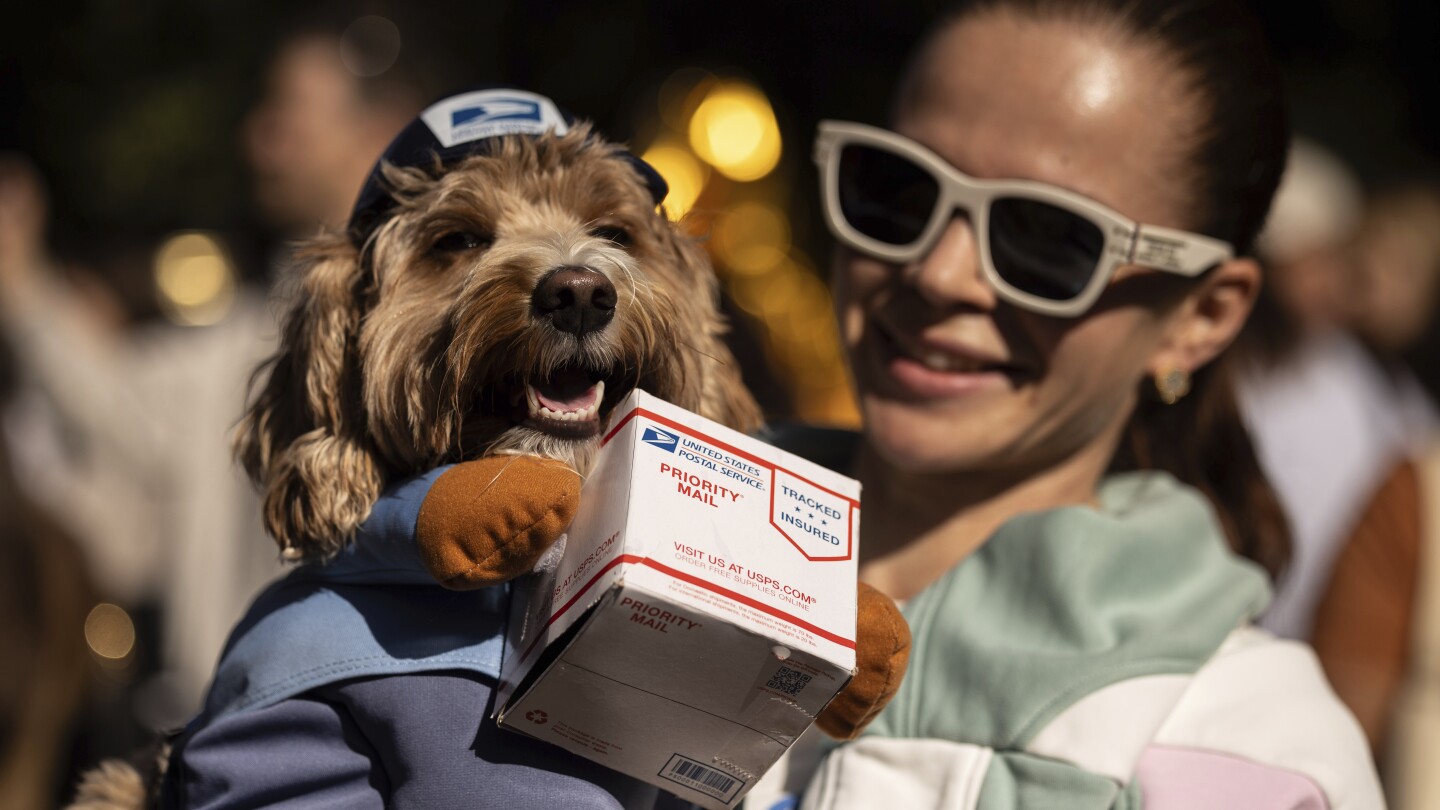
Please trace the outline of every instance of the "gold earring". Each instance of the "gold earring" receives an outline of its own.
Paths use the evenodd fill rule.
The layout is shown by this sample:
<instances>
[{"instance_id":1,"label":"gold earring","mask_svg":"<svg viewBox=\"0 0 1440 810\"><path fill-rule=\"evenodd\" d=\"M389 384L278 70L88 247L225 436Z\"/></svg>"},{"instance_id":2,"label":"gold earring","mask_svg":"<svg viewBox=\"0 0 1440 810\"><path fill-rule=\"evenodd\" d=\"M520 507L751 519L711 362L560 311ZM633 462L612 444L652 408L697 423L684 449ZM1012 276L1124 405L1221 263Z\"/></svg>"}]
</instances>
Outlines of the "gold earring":
<instances>
[{"instance_id":1,"label":"gold earring","mask_svg":"<svg viewBox=\"0 0 1440 810\"><path fill-rule=\"evenodd\" d=\"M1172 368L1164 372L1156 374L1154 380L1155 387L1161 401L1168 405L1173 405L1190 392L1191 384L1191 378L1189 372L1179 368Z\"/></svg>"}]
</instances>

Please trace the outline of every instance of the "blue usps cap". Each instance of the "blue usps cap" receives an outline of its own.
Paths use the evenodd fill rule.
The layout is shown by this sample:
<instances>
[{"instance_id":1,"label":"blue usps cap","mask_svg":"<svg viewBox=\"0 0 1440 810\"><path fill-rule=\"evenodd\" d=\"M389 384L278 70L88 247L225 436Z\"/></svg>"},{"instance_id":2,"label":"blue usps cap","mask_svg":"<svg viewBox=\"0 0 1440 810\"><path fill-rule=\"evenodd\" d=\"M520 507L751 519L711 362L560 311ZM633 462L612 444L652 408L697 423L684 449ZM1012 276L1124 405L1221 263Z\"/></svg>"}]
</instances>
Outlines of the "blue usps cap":
<instances>
[{"instance_id":1,"label":"blue usps cap","mask_svg":"<svg viewBox=\"0 0 1440 810\"><path fill-rule=\"evenodd\" d=\"M350 216L347 231L353 243L361 246L395 203L384 183L381 167L384 162L400 167L433 166L436 160L443 166L449 166L471 156L489 153L496 138L512 135L539 136L549 131L562 136L574 126L576 119L545 96L512 88L483 88L452 95L432 104L407 125L385 150L370 171ZM653 167L628 151L617 147L615 156L630 163L645 184L658 205L668 193L668 185Z\"/></svg>"}]
</instances>

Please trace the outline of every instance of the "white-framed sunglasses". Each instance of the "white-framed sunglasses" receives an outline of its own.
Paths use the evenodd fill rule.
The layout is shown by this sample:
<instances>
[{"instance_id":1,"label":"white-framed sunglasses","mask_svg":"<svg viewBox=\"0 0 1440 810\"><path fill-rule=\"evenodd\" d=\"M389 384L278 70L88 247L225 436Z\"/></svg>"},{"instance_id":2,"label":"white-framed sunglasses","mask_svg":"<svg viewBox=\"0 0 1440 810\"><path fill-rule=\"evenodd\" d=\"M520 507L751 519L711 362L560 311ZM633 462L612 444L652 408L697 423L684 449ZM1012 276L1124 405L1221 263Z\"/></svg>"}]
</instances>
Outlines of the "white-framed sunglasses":
<instances>
[{"instance_id":1,"label":"white-framed sunglasses","mask_svg":"<svg viewBox=\"0 0 1440 810\"><path fill-rule=\"evenodd\" d=\"M918 260L931 250L958 208L967 213L976 237L983 275L1003 300L1028 311L1071 318L1085 313L1102 293L1118 266L1136 264L1193 278L1234 255L1232 246L1218 239L1175 229L1141 224L1081 195L1043 183L1023 180L985 180L968 177L927 148L892 131L856 123L823 120L820 124L813 157L820 169L824 211L830 232L843 244L880 260L901 264Z\"/></svg>"}]
</instances>

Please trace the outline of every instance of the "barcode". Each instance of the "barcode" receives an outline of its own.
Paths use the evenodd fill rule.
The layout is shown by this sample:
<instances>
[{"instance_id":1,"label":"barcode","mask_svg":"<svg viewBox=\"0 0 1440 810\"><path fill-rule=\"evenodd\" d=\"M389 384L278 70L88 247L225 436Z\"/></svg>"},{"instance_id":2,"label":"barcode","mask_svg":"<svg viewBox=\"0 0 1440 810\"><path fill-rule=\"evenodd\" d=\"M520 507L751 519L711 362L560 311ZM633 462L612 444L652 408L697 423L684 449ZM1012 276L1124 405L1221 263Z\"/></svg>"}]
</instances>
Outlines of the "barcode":
<instances>
[{"instance_id":1,"label":"barcode","mask_svg":"<svg viewBox=\"0 0 1440 810\"><path fill-rule=\"evenodd\" d=\"M798 695L813 677L787 667L781 666L767 682L766 687L785 694L791 697Z\"/></svg>"},{"instance_id":2,"label":"barcode","mask_svg":"<svg viewBox=\"0 0 1440 810\"><path fill-rule=\"evenodd\" d=\"M660 776L723 800L728 800L734 792L743 782L732 776L679 755L674 754Z\"/></svg>"}]
</instances>

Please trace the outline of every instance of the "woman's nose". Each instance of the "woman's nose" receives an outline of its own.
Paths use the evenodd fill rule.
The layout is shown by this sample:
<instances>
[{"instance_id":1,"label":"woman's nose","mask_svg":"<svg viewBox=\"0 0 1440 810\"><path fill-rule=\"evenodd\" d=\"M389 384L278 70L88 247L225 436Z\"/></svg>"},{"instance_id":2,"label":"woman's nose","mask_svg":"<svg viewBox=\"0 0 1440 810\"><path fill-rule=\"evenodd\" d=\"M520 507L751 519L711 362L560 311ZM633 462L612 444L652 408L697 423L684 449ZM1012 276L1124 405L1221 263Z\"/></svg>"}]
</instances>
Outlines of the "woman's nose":
<instances>
[{"instance_id":1,"label":"woman's nose","mask_svg":"<svg viewBox=\"0 0 1440 810\"><path fill-rule=\"evenodd\" d=\"M965 306L986 310L992 309L996 302L994 291L983 277L980 263L979 248L970 220L958 215L947 224L939 239L928 253L907 268L910 281L925 300L934 306L942 308Z\"/></svg>"}]
</instances>

